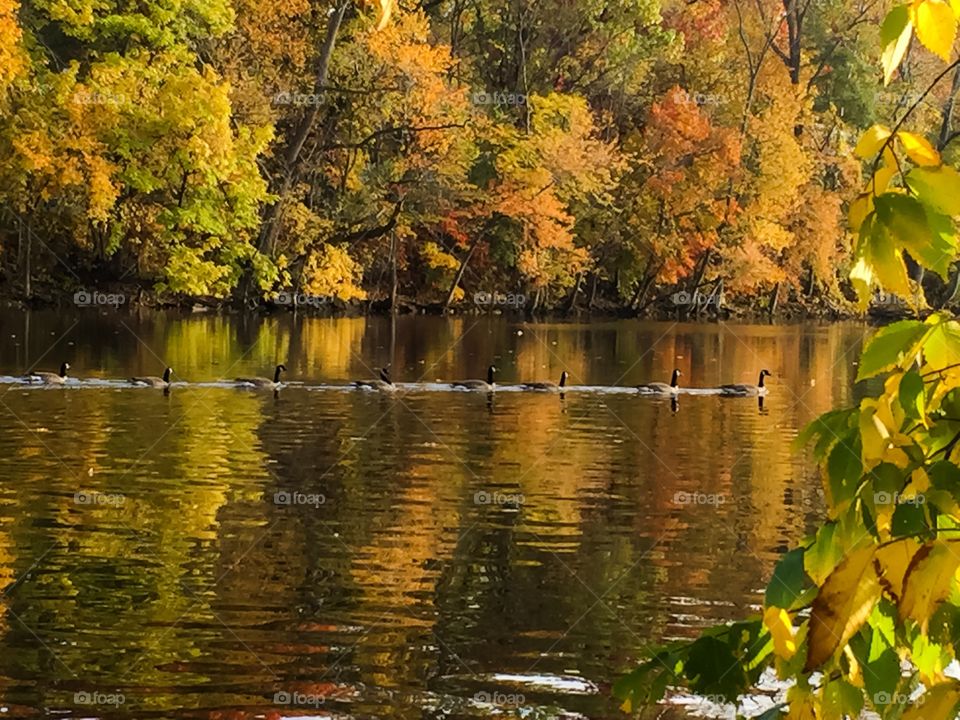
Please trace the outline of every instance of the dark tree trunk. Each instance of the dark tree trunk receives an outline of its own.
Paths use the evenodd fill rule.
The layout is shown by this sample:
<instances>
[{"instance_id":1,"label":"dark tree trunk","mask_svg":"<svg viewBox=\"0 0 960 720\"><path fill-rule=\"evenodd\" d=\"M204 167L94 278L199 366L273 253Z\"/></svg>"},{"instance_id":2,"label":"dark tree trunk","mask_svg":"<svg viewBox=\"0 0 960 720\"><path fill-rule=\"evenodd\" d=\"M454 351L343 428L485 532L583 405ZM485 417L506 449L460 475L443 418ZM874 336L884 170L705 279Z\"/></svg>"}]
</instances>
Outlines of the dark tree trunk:
<instances>
[{"instance_id":1,"label":"dark tree trunk","mask_svg":"<svg viewBox=\"0 0 960 720\"><path fill-rule=\"evenodd\" d=\"M260 253L272 255L280 227L279 217L284 203L292 188L299 169L301 151L312 129L320 110L320 103L312 104L300 121L284 155L283 178L277 193L278 200L266 208L261 225L257 248ZM330 15L324 39L320 49L319 58L314 84L315 95L323 96L336 39L349 4L344 0ZM242 279L238 289L240 296L245 305L251 288L252 270L248 270Z\"/></svg>"},{"instance_id":2,"label":"dark tree trunk","mask_svg":"<svg viewBox=\"0 0 960 720\"><path fill-rule=\"evenodd\" d=\"M943 150L951 138L956 96L960 89L960 65L954 73L951 90L944 104L942 112L942 120L937 144L938 150Z\"/></svg>"},{"instance_id":3,"label":"dark tree trunk","mask_svg":"<svg viewBox=\"0 0 960 720\"><path fill-rule=\"evenodd\" d=\"M391 246L390 250L391 258L391 284L390 303L391 313L397 313L398 284L397 261L397 237L395 233L391 237Z\"/></svg>"},{"instance_id":4,"label":"dark tree trunk","mask_svg":"<svg viewBox=\"0 0 960 720\"><path fill-rule=\"evenodd\" d=\"M568 314L572 313L576 308L578 296L581 290L583 279L583 273L578 273L572 293L565 309L565 313Z\"/></svg>"},{"instance_id":5,"label":"dark tree trunk","mask_svg":"<svg viewBox=\"0 0 960 720\"><path fill-rule=\"evenodd\" d=\"M26 242L24 266L24 287L26 300L30 300L32 293L31 265L32 255L32 233L28 224L26 227ZM23 233L24 221L20 221L20 232Z\"/></svg>"},{"instance_id":6,"label":"dark tree trunk","mask_svg":"<svg viewBox=\"0 0 960 720\"><path fill-rule=\"evenodd\" d=\"M469 262L479 243L479 237L474 240L469 249L467 254L461 262L457 272L448 292L444 307L444 313L448 310L453 300L457 288L461 282Z\"/></svg>"},{"instance_id":7,"label":"dark tree trunk","mask_svg":"<svg viewBox=\"0 0 960 720\"><path fill-rule=\"evenodd\" d=\"M771 295L768 312L769 317L772 319L776 312L779 300L780 283L778 281L775 285Z\"/></svg>"}]
</instances>

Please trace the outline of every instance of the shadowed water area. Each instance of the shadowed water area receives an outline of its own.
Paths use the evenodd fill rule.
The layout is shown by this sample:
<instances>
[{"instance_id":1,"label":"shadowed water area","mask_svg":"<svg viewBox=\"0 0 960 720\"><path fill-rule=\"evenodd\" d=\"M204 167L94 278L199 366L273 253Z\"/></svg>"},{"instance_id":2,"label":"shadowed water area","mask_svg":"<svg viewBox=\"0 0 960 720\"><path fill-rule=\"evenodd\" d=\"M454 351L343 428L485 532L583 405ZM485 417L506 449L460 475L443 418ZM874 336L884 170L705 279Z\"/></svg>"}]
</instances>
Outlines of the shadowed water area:
<instances>
[{"instance_id":1,"label":"shadowed water area","mask_svg":"<svg viewBox=\"0 0 960 720\"><path fill-rule=\"evenodd\" d=\"M856 359L870 329L860 325L700 325L628 321L532 325L500 318L314 319L115 314L71 310L58 313L0 312L0 700L8 716L229 718L302 716L343 718L621 717L608 686L659 640L693 636L702 626L755 613L777 557L811 529L822 508L813 461L789 447L799 428L820 413L852 401ZM755 383L761 367L773 371L766 400L689 393L670 399L641 396L625 386L668 380L675 366L686 385L704 388L726 382ZM491 363L505 385L571 375L566 393L452 391L443 381L484 377ZM279 392L239 390L226 381L245 375L269 376L282 361L289 385ZM31 387L16 380L27 369L54 370L69 361L72 380L62 387ZM388 363L402 390L390 394L347 388ZM160 375L167 364L175 370L171 392L124 385L130 375ZM665 716L689 712L674 705Z\"/></svg>"}]
</instances>

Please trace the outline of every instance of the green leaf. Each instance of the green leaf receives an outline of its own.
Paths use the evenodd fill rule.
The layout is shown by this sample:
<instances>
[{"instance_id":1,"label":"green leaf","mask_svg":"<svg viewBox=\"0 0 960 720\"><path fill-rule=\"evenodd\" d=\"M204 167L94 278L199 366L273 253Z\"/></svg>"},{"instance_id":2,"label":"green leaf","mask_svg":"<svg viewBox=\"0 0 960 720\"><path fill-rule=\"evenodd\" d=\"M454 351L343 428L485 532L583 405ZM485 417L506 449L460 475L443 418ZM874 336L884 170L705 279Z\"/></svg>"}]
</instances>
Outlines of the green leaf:
<instances>
[{"instance_id":1,"label":"green leaf","mask_svg":"<svg viewBox=\"0 0 960 720\"><path fill-rule=\"evenodd\" d=\"M905 320L889 325L881 329L872 337L861 355L857 378L858 381L870 378L899 366L908 365L913 362L931 327L921 321Z\"/></svg>"},{"instance_id":2,"label":"green leaf","mask_svg":"<svg viewBox=\"0 0 960 720\"><path fill-rule=\"evenodd\" d=\"M822 694L823 702L823 717L830 718L859 717L864 704L863 693L856 687L843 679L829 681L823 688Z\"/></svg>"},{"instance_id":3,"label":"green leaf","mask_svg":"<svg viewBox=\"0 0 960 720\"><path fill-rule=\"evenodd\" d=\"M796 548L783 555L777 565L766 589L764 602L766 606L774 606L790 610L802 596L808 579L804 570L804 556L805 552L803 548Z\"/></svg>"},{"instance_id":4,"label":"green leaf","mask_svg":"<svg viewBox=\"0 0 960 720\"><path fill-rule=\"evenodd\" d=\"M911 502L904 502L897 505L894 511L891 524L891 534L895 537L917 536L930 531L925 510L922 504Z\"/></svg>"},{"instance_id":5,"label":"green leaf","mask_svg":"<svg viewBox=\"0 0 960 720\"><path fill-rule=\"evenodd\" d=\"M951 320L946 322L941 322L934 326L922 346L925 361L932 370L940 370L960 362L960 323Z\"/></svg>"},{"instance_id":6,"label":"green leaf","mask_svg":"<svg viewBox=\"0 0 960 720\"><path fill-rule=\"evenodd\" d=\"M832 506L841 506L853 499L862 480L863 467L861 457L861 446L859 430L855 429L849 432L836 443L828 456L827 469Z\"/></svg>"},{"instance_id":7,"label":"green leaf","mask_svg":"<svg viewBox=\"0 0 960 720\"><path fill-rule=\"evenodd\" d=\"M878 222L883 225L896 245L908 249L917 261L929 268L942 261L941 254L934 246L934 233L930 226L925 208L917 198L897 193L885 193L875 198L875 209Z\"/></svg>"},{"instance_id":8,"label":"green leaf","mask_svg":"<svg viewBox=\"0 0 960 720\"><path fill-rule=\"evenodd\" d=\"M960 215L960 173L951 167L946 165L937 167L915 167L906 176L906 184L924 204L943 214L951 216Z\"/></svg>"},{"instance_id":9,"label":"green leaf","mask_svg":"<svg viewBox=\"0 0 960 720\"><path fill-rule=\"evenodd\" d=\"M812 439L816 438L814 454L818 459L822 459L832 447L835 442L843 435L850 426L851 421L858 413L858 408L851 408L831 411L825 413L808 424L798 435L793 444L794 448L798 450L808 444Z\"/></svg>"},{"instance_id":10,"label":"green leaf","mask_svg":"<svg viewBox=\"0 0 960 720\"><path fill-rule=\"evenodd\" d=\"M925 406L925 388L922 376L915 370L911 369L902 377L899 387L898 399L900 404L908 416L914 419L925 418L926 411Z\"/></svg>"},{"instance_id":11,"label":"green leaf","mask_svg":"<svg viewBox=\"0 0 960 720\"><path fill-rule=\"evenodd\" d=\"M880 31L880 39L882 50L881 60L884 73L884 83L889 84L895 71L900 64L909 46L912 33L912 26L908 5L903 5L892 8L882 23Z\"/></svg>"},{"instance_id":12,"label":"green leaf","mask_svg":"<svg viewBox=\"0 0 960 720\"><path fill-rule=\"evenodd\" d=\"M746 677L738 659L734 654L728 644L714 637L701 637L693 643L683 671L690 682L691 689L702 695L719 695L730 701L735 700L738 695L746 686Z\"/></svg>"}]
</instances>

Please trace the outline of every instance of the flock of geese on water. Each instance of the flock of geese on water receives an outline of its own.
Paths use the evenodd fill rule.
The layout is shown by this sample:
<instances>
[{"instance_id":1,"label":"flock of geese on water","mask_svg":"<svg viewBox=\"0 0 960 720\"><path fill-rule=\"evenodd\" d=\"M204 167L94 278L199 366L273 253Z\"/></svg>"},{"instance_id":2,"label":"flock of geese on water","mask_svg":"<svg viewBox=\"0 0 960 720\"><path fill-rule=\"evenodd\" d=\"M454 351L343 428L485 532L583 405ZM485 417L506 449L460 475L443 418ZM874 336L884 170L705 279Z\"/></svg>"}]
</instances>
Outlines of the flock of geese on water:
<instances>
[{"instance_id":1,"label":"flock of geese on water","mask_svg":"<svg viewBox=\"0 0 960 720\"><path fill-rule=\"evenodd\" d=\"M764 396L767 392L765 378L773 375L764 368L760 371L757 385L741 384L728 384L713 388L691 388L701 393L735 396ZM280 375L288 369L282 363L275 367L273 379L265 377L237 377L233 382L237 388L280 390L284 384ZM637 391L642 394L675 397L682 391L679 382L682 372L674 368L670 383L654 382L635 386ZM33 384L66 385L70 363L63 362L58 372L31 372L22 377L25 382ZM367 380L357 380L352 383L352 387L388 393L397 391L398 387L392 379L389 368L380 369L378 378ZM448 383L451 389L474 391L494 392L497 388L495 381L496 366L489 365L486 380L465 380ZM159 388L167 390L171 387L172 368L167 367L161 376L130 377L128 383L134 386ZM519 389L531 391L562 392L567 388L568 372L563 370L558 383L548 382L538 382L520 383Z\"/></svg>"}]
</instances>

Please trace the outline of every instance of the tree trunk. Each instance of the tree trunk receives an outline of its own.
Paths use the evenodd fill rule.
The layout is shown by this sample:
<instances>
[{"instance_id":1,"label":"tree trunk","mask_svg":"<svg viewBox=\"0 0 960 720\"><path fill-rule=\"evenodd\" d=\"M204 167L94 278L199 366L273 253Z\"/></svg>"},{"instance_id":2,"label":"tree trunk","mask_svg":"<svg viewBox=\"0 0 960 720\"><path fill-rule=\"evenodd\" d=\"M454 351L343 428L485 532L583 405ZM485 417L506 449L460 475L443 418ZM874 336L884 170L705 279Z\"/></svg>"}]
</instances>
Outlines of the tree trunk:
<instances>
[{"instance_id":1,"label":"tree trunk","mask_svg":"<svg viewBox=\"0 0 960 720\"><path fill-rule=\"evenodd\" d=\"M32 234L29 225L26 226L26 242L25 261L24 265L25 269L24 286L26 299L30 301L32 294L31 267L32 245ZM20 225L21 233L23 230L24 220L21 220Z\"/></svg>"},{"instance_id":2,"label":"tree trunk","mask_svg":"<svg viewBox=\"0 0 960 720\"><path fill-rule=\"evenodd\" d=\"M301 152L320 110L319 102L312 105L301 119L284 155L283 177L276 202L266 208L261 225L257 248L260 253L272 255L279 232L279 217L284 203L294 184L294 180L298 173L298 168ZM343 0L330 15L323 43L320 50L318 65L314 83L314 93L319 97L323 97L329 71L329 67L337 36L350 3ZM238 289L242 300L245 305L251 284L252 270L247 270Z\"/></svg>"},{"instance_id":3,"label":"tree trunk","mask_svg":"<svg viewBox=\"0 0 960 720\"><path fill-rule=\"evenodd\" d=\"M451 285L443 309L445 313L448 310L454 298L455 292L461 281L470 260L479 243L480 238L478 236L471 245L466 256L462 260L454 279Z\"/></svg>"},{"instance_id":4,"label":"tree trunk","mask_svg":"<svg viewBox=\"0 0 960 720\"><path fill-rule=\"evenodd\" d=\"M588 305L588 310L594 310L595 302L598 290L598 274L595 272L591 274L591 288L589 300Z\"/></svg>"},{"instance_id":5,"label":"tree trunk","mask_svg":"<svg viewBox=\"0 0 960 720\"><path fill-rule=\"evenodd\" d=\"M704 276L708 267L711 256L711 249L708 248L703 255L694 275L692 284L687 288L692 298L697 289L702 285Z\"/></svg>"},{"instance_id":6,"label":"tree trunk","mask_svg":"<svg viewBox=\"0 0 960 720\"><path fill-rule=\"evenodd\" d=\"M779 298L780 284L778 281L775 285L771 295L769 307L768 312L769 317L772 319L777 309Z\"/></svg>"},{"instance_id":7,"label":"tree trunk","mask_svg":"<svg viewBox=\"0 0 960 720\"><path fill-rule=\"evenodd\" d=\"M391 237L391 288L390 301L391 313L395 314L397 311L398 283L397 266L397 238L395 232Z\"/></svg>"},{"instance_id":8,"label":"tree trunk","mask_svg":"<svg viewBox=\"0 0 960 720\"><path fill-rule=\"evenodd\" d=\"M573 291L565 309L566 314L573 312L576 308L577 299L581 289L583 278L583 273L578 273Z\"/></svg>"},{"instance_id":9,"label":"tree trunk","mask_svg":"<svg viewBox=\"0 0 960 720\"><path fill-rule=\"evenodd\" d=\"M949 141L952 133L953 116L954 112L956 95L960 90L960 65L954 73L951 90L944 104L942 112L942 120L938 139L937 148L942 151Z\"/></svg>"}]
</instances>

